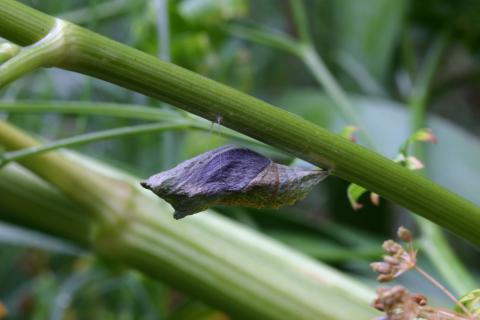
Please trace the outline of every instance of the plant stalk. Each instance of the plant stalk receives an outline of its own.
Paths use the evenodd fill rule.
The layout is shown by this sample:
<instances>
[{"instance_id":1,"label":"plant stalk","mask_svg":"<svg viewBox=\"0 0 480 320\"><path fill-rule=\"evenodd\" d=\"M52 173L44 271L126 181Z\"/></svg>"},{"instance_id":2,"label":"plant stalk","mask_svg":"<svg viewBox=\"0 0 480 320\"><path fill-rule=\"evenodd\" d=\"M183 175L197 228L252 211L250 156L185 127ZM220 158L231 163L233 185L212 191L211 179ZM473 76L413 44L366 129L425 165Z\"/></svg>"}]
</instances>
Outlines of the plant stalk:
<instances>
[{"instance_id":1,"label":"plant stalk","mask_svg":"<svg viewBox=\"0 0 480 320\"><path fill-rule=\"evenodd\" d=\"M383 196L440 225L476 244L480 244L480 208L465 199L421 176L402 167L376 153L329 132L297 116L255 98L134 49L77 26L71 25L66 30L64 50L68 56L58 60L58 67L96 77L162 100L212 121L221 116L223 125L238 131L283 150L323 168L330 169L338 177L357 184ZM13 42L24 45L35 42L47 35L55 20L13 0L0 1L0 20L2 24L0 35ZM1 82L0 86L4 86L6 82Z\"/></svg>"}]
</instances>

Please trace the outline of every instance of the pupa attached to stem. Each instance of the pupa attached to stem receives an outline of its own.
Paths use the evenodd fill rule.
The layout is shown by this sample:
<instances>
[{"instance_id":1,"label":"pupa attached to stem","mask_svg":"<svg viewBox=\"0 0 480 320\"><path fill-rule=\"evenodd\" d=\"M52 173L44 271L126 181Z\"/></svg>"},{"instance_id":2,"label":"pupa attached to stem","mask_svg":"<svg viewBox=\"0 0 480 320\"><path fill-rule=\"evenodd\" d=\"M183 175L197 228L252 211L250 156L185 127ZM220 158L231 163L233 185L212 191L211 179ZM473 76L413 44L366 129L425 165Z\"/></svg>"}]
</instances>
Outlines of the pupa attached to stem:
<instances>
[{"instance_id":1,"label":"pupa attached to stem","mask_svg":"<svg viewBox=\"0 0 480 320\"><path fill-rule=\"evenodd\" d=\"M175 210L174 218L179 219L205 210L216 205L234 205L258 208L276 208L286 205L290 205L304 198L315 185L327 177L329 173L323 170L307 170L300 168L294 168L278 164L267 158L251 150L231 145L227 145L207 152L181 163L172 169L154 175L140 184L145 188L150 190L158 196L171 204Z\"/></svg>"}]
</instances>

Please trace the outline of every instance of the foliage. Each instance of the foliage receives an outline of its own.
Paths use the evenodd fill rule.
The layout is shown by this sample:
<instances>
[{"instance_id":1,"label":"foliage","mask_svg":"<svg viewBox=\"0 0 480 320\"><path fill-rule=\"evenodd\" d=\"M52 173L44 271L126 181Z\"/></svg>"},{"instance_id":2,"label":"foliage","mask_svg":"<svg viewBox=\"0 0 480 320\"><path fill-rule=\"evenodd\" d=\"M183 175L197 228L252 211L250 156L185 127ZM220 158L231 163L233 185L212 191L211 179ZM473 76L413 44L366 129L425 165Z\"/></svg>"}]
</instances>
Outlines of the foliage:
<instances>
[{"instance_id":1,"label":"foliage","mask_svg":"<svg viewBox=\"0 0 480 320\"><path fill-rule=\"evenodd\" d=\"M253 149L280 163L312 166L292 155L295 145L281 150L299 131L287 131L281 135L260 117L208 114L212 123L155 99L94 78L106 75L100 71L90 77L57 69L35 69L35 73L26 74L0 91L0 118L50 141L43 145L1 153L4 167L0 172L0 219L44 233L28 231L6 224L0 230L0 283L0 319L6 311L12 318L51 319L219 319L231 315L264 311L264 317L282 318L275 305L297 312L290 304L305 310L325 311L334 319L347 319L349 311L360 315L375 314L366 302L372 298L374 275L367 266L380 257L379 244L399 223L417 225L421 234L417 244L426 255L417 257L426 270L437 273L467 305L478 303L477 280L479 253L462 239L444 235L439 228L421 218L415 220L387 199L377 207L367 204L357 212L352 211L346 191L349 184L333 176L316 188L308 198L296 206L275 211L230 207L215 207L226 219L211 212L198 214L181 222L171 221L170 211L157 199L138 197L141 203L158 212L150 212L138 239L135 229L126 229L138 243L155 243L155 253L126 241L121 229L98 227L89 209L78 205L66 191L75 180L61 180L69 175L64 166L49 170L57 175L49 185L9 162L20 161L39 175L40 157L31 157L34 152L39 153L66 146L97 160L78 160L76 155L67 154L68 163L83 170L75 177L117 177L121 168L120 180L110 185L112 194L136 189L140 180L213 148L232 142ZM50 15L58 16L158 57L162 49L169 52L173 63L269 102L333 132L339 132L393 160L399 149L405 159L415 155L426 167L420 172L478 205L479 159L477 89L478 58L462 46L475 50L478 36L476 2L383 0L353 1L321 1L169 0L167 29L171 42L161 42L159 0L87 0L43 1L23 0L26 4ZM223 95L212 89L212 100L195 101L203 95L189 95L187 82L183 90L164 89L164 83L147 80L133 89L150 95L156 89L185 97L182 106L192 102L211 110L229 101L244 101L237 95ZM429 215L473 242L477 237L467 211L461 216ZM105 200L103 185L73 186L89 198L85 202L104 204L121 212L114 197ZM437 145L408 146L417 129L430 127L438 139ZM396 184L411 195L405 202L416 201L426 208L439 199L422 199L423 185ZM0 46L0 62L14 59L18 48L5 40ZM319 285L317 279L327 269L340 284L340 288ZM369 176L371 166L348 168L352 173L341 178ZM396 179L388 170L379 169L371 181ZM280 148L276 149L224 127L236 129ZM178 247L164 257L160 251L179 241ZM116 82L126 70L112 64L111 69L119 68L119 75L106 80ZM357 161L359 153L351 152L343 161ZM425 292L424 284L415 282L414 292ZM447 305L440 294L429 299ZM22 46L29 35L16 35ZM325 262L343 273L331 273ZM307 311L297 318L313 318ZM183 252L188 259L177 264ZM369 189L352 183L364 192ZM265 248L257 248L252 238ZM298 139L316 145L302 136ZM125 172L140 178L125 177ZM299 290L282 290L290 286ZM81 66L72 70L84 72ZM104 231L107 236L95 238ZM308 260L303 253L318 261Z\"/></svg>"}]
</instances>

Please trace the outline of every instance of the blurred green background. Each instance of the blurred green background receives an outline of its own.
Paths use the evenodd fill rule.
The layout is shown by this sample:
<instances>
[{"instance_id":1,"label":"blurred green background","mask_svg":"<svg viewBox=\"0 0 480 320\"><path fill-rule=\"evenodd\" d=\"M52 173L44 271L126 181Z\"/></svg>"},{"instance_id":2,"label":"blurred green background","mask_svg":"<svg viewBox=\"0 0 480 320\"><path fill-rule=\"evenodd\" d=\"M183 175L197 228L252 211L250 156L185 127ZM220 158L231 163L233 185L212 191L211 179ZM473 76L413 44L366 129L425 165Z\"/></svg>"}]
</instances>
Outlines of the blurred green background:
<instances>
[{"instance_id":1,"label":"blurred green background","mask_svg":"<svg viewBox=\"0 0 480 320\"><path fill-rule=\"evenodd\" d=\"M448 33L449 39L428 94L428 125L438 137L438 144L428 146L427 171L431 179L479 204L480 174L480 59L480 2L472 0L430 0L426 1L388 0L305 0L309 29L316 49L337 80L346 91L378 150L392 159L401 143L408 138L410 117L407 105L425 60L438 37ZM141 50L157 56L286 109L337 133L348 124L299 58L279 49L247 41L232 34L229 27L239 25L282 33L292 38L298 38L289 1L277 0L250 1L246 0L23 0L22 2L49 14L61 17ZM227 319L227 315L212 309L176 290L135 272L99 259L83 249L57 239L1 223L0 228L0 301L9 309L7 319ZM367 197L361 198L365 208L357 212L351 209L346 193L348 183L331 177L315 189L308 198L296 205L278 210L262 210L220 207L218 211L247 225L376 286L368 264L380 257L382 240L392 237L399 224L414 228L412 217L401 208L382 200L379 208L369 204ZM247 144L220 137L223 128L215 124L210 134L190 131L161 134L151 134L100 142L75 149L110 163L136 175L146 177L200 153L226 143ZM110 102L174 109L160 102L102 81L56 69L44 69L17 81L0 92L0 99L5 102L20 100ZM0 113L0 117L51 141L82 133L141 123L137 120L81 115ZM449 234L452 245L474 275L479 272L479 250ZM438 303L444 303L443 297L414 276L407 276L402 279L407 285L414 283L414 291L431 294ZM248 146L287 165L294 160L289 155L256 145ZM430 270L432 266L421 258L421 264Z\"/></svg>"}]
</instances>

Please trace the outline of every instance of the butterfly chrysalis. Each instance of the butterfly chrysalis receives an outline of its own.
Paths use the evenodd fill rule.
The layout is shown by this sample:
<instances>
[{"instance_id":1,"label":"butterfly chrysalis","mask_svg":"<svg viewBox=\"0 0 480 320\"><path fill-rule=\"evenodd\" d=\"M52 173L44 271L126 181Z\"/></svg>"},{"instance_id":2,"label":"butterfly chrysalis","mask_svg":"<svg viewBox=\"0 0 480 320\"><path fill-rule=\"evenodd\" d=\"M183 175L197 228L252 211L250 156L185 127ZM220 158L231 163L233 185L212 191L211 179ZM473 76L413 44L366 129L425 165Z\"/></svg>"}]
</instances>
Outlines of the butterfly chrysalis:
<instances>
[{"instance_id":1,"label":"butterfly chrysalis","mask_svg":"<svg viewBox=\"0 0 480 320\"><path fill-rule=\"evenodd\" d=\"M323 170L308 170L281 165L251 150L231 145L227 145L207 152L181 163L172 169L154 175L140 184L145 188L150 190L158 196L171 204L175 210L174 218L179 219L203 211L212 206L219 205L234 205L258 208L275 208L292 204L306 196L314 186L328 176L328 172Z\"/></svg>"}]
</instances>

